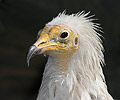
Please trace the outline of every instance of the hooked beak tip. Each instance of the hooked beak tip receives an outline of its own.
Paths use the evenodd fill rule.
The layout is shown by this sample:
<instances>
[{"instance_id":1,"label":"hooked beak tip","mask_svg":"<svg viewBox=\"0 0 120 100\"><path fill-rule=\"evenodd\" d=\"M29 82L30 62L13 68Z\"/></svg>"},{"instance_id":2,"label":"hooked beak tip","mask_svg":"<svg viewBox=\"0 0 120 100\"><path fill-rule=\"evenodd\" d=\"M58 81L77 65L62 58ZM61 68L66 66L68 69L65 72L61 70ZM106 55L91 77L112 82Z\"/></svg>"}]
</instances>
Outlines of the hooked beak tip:
<instances>
[{"instance_id":1,"label":"hooked beak tip","mask_svg":"<svg viewBox=\"0 0 120 100\"><path fill-rule=\"evenodd\" d=\"M29 50L27 54L27 64L29 68L29 63L30 59L34 56L37 48L35 45L32 45L29 49Z\"/></svg>"}]
</instances>

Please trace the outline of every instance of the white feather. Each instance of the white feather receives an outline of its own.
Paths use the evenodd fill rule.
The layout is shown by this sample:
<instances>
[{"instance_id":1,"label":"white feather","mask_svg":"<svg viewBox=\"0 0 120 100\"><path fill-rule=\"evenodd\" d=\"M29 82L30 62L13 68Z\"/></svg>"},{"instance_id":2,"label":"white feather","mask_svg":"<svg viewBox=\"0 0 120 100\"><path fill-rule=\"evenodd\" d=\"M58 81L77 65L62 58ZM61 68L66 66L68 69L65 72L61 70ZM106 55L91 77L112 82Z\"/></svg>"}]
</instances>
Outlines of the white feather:
<instances>
[{"instance_id":1,"label":"white feather","mask_svg":"<svg viewBox=\"0 0 120 100\"><path fill-rule=\"evenodd\" d=\"M59 72L56 65L56 59L49 57L45 69L43 76L43 80L40 89L39 94L37 100L113 100L113 99L110 95L107 90L106 84L104 82L105 79L103 73L101 66L101 63L103 66L104 62L103 47L101 43L102 42L100 38L99 39L100 34L97 31L101 30L97 23L90 22L94 20L95 19L89 19L93 16L88 16L89 12L85 14L85 12L81 12L76 14L66 15L65 12L60 14L50 22L46 25L63 25L67 26L73 30L74 31L78 33L80 39L79 48L73 55L70 60L68 66L69 66L67 71L63 73Z\"/></svg>"}]
</instances>

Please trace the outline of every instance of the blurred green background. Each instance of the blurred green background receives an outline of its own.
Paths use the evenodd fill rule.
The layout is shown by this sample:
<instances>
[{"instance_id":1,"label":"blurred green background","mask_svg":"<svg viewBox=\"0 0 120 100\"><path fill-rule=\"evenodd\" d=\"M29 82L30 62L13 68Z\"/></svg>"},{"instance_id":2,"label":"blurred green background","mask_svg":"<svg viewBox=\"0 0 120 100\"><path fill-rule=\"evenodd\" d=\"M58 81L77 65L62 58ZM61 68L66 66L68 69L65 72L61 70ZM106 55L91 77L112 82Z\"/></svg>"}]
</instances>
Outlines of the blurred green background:
<instances>
[{"instance_id":1,"label":"blurred green background","mask_svg":"<svg viewBox=\"0 0 120 100\"><path fill-rule=\"evenodd\" d=\"M101 24L101 26L103 29L104 33L102 35L106 38L104 39L103 40L103 44L105 48L105 53L104 51L105 56L106 66L103 68L107 83L109 91L114 98L115 100L119 100L120 98L120 43L120 0L0 0L0 100L36 100L41 81L42 75L47 58L41 55L34 58L32 60L30 63L30 67L28 68L26 64L26 54L30 45L32 45L36 40L36 36L39 29L43 28L47 22L51 21L53 17L57 16L59 12L62 12L65 8L68 14L80 12L79 11L85 10L86 12L91 11L91 15L95 13L95 18L99 19L98 20L97 22Z\"/></svg>"}]
</instances>

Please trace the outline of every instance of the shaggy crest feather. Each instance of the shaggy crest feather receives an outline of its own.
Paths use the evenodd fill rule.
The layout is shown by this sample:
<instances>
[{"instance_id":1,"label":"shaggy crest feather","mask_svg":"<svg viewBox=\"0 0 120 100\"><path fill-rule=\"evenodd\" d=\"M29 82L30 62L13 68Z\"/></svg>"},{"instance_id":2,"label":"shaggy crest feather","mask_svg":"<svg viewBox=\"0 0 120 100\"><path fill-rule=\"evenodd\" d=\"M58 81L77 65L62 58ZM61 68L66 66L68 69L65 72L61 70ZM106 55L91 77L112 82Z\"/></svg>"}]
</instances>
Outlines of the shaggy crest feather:
<instances>
[{"instance_id":1,"label":"shaggy crest feather","mask_svg":"<svg viewBox=\"0 0 120 100\"><path fill-rule=\"evenodd\" d=\"M58 71L55 63L56 59L49 57L45 69L43 76L43 80L40 89L39 94L37 100L113 100L113 99L110 95L107 90L107 87L105 83L105 80L101 66L102 65L104 65L104 56L102 51L104 50L102 45L101 42L102 42L99 36L101 36L98 32L101 28L97 25L100 25L92 22L94 19L91 18L94 16L89 16L87 15L91 12L86 13L83 11L76 14L66 15L65 12L61 13L55 18L50 22L46 25L63 25L67 26L73 30L73 31L78 33L79 37L79 47L77 51L73 54L68 64L68 70L63 73Z\"/></svg>"}]
</instances>

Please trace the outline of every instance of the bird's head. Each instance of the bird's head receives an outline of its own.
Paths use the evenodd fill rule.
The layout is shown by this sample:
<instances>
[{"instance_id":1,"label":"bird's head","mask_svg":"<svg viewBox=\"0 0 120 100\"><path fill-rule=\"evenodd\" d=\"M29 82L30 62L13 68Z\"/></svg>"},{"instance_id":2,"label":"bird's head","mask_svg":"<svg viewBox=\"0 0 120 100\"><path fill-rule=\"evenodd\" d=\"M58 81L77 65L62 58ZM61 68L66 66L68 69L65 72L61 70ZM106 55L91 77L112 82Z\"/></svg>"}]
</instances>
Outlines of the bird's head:
<instances>
[{"instance_id":1,"label":"bird's head","mask_svg":"<svg viewBox=\"0 0 120 100\"><path fill-rule=\"evenodd\" d=\"M30 47L27 58L29 64L29 62L30 58L35 55L40 54L46 54L56 58L60 58L65 57L63 58L67 57L68 58L78 49L79 39L78 35L75 31L64 25L48 25L46 26L39 32L37 38L39 39Z\"/></svg>"},{"instance_id":2,"label":"bird's head","mask_svg":"<svg viewBox=\"0 0 120 100\"><path fill-rule=\"evenodd\" d=\"M41 30L39 32L37 41L33 44L29 50L27 57L27 61L29 66L29 61L34 55L41 54L46 54L50 56L60 63L62 63L61 62L65 64L71 59L68 58L72 58L70 62L68 63L74 64L72 63L79 64L75 66L83 66L78 68L83 68L88 69L84 67L86 66L89 67L90 65L91 69L95 66L100 66L100 63L104 62L104 57L102 52L103 48L103 47L101 43L100 35L99 32L98 34L99 28L98 24L91 22L95 19L90 19L91 16L88 16L89 13L80 12L82 13L67 15L64 13L60 14L50 22ZM62 65L60 66L66 66L64 65L60 64ZM96 71L98 67L96 67ZM72 66L71 64L70 66Z\"/></svg>"}]
</instances>

